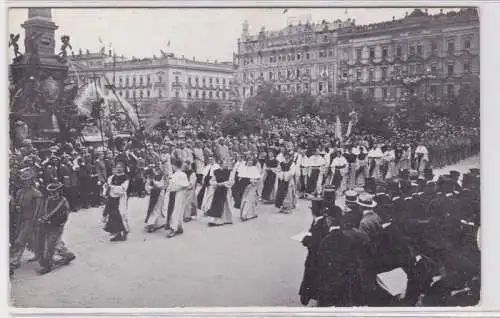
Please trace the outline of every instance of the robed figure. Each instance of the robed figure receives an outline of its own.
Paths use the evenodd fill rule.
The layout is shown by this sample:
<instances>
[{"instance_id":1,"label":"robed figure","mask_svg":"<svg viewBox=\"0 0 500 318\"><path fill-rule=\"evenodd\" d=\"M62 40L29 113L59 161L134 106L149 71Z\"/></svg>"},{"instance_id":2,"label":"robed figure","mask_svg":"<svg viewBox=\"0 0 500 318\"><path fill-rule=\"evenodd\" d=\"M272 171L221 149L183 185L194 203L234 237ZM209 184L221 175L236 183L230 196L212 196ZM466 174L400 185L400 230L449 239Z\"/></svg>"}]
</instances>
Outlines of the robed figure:
<instances>
[{"instance_id":1,"label":"robed figure","mask_svg":"<svg viewBox=\"0 0 500 318\"><path fill-rule=\"evenodd\" d=\"M165 215L163 209L163 202L165 198L165 178L160 168L155 166L153 174L150 178L149 176L146 186L146 189L150 194L148 209L145 221L146 225L147 223L146 229L150 233L162 228L165 225L166 221Z\"/></svg>"},{"instance_id":2,"label":"robed figure","mask_svg":"<svg viewBox=\"0 0 500 318\"><path fill-rule=\"evenodd\" d=\"M214 195L211 206L207 214L209 217L209 226L218 226L232 223L232 216L233 208L231 190L233 183L231 179L231 170L227 161L222 169L214 170L214 175L213 184L215 188Z\"/></svg>"},{"instance_id":3,"label":"robed figure","mask_svg":"<svg viewBox=\"0 0 500 318\"><path fill-rule=\"evenodd\" d=\"M108 198L103 212L103 216L105 223L104 230L113 235L110 241L124 241L127 239L127 235L129 231L127 215L128 203L128 195L127 193L129 185L129 178L125 173L126 166L122 161L118 161L115 166L116 172L115 174L108 178L108 185L105 190L106 196Z\"/></svg>"}]
</instances>

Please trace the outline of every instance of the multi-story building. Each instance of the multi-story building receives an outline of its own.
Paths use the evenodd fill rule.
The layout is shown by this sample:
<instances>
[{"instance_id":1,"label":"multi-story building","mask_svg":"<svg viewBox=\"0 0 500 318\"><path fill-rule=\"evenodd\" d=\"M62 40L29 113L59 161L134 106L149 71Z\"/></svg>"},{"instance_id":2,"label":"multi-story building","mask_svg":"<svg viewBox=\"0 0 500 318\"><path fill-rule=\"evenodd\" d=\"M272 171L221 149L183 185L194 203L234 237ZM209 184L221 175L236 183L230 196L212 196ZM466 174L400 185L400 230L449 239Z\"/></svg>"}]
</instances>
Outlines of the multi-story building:
<instances>
[{"instance_id":1,"label":"multi-story building","mask_svg":"<svg viewBox=\"0 0 500 318\"><path fill-rule=\"evenodd\" d=\"M340 91L347 95L350 90L360 88L377 99L389 104L398 104L409 94L417 94L437 102L455 94L464 85L468 85L479 77L479 19L477 10L468 8L457 11L432 15L417 8L403 18L380 23L338 29L338 42L337 46L339 67L338 84Z\"/></svg>"},{"instance_id":2,"label":"multi-story building","mask_svg":"<svg viewBox=\"0 0 500 318\"><path fill-rule=\"evenodd\" d=\"M337 64L336 49L338 28L346 27L354 22L349 20L344 22L338 20L332 23L324 21L319 24L307 22L289 26L279 31L267 31L263 28L257 35L249 35L249 26L247 21L244 22L241 37L238 41L238 50L235 63L237 67L236 76L240 85L239 92L242 101L256 93L258 86L265 82L272 83L275 88L283 92L292 93L310 93L314 95L331 94L336 93L336 82Z\"/></svg>"},{"instance_id":3,"label":"multi-story building","mask_svg":"<svg viewBox=\"0 0 500 318\"><path fill-rule=\"evenodd\" d=\"M258 86L265 82L270 82L279 90L290 93L309 92L314 96L341 93L347 95L354 89L361 89L386 104L396 104L402 102L407 94L418 93L431 99L437 101L456 93L462 85L468 85L479 76L479 18L476 9L466 9L433 15L415 8L412 13L401 19L395 18L391 21L359 26L351 18L345 21L337 20L332 23L324 21L320 24L310 23L291 25L281 31L271 32L262 29L258 35L250 36L248 32L248 22L244 23L235 63L237 67L236 77L239 84L239 94L243 100L255 94Z\"/></svg>"},{"instance_id":4,"label":"multi-story building","mask_svg":"<svg viewBox=\"0 0 500 318\"><path fill-rule=\"evenodd\" d=\"M185 106L191 102L216 102L230 108L234 102L234 97L232 93L233 69L233 62L220 62L198 61L181 57L177 57L172 54L165 54L161 57L157 57L141 59L127 59L102 53L89 53L87 50L87 54L79 54L72 57L70 69L73 81L78 82L83 85L95 78L98 85L104 87L108 84L114 84L116 94L123 98L131 103L137 102L143 106L151 106L174 98L182 101Z\"/></svg>"}]
</instances>

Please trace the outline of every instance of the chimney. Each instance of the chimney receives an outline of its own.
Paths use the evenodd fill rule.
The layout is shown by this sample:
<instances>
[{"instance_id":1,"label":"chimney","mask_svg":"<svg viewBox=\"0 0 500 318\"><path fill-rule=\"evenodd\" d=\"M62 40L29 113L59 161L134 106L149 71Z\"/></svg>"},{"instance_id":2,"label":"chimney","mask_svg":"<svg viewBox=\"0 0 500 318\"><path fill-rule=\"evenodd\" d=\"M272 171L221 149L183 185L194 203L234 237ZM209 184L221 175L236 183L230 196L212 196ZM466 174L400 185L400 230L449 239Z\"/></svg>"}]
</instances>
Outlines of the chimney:
<instances>
[{"instance_id":1,"label":"chimney","mask_svg":"<svg viewBox=\"0 0 500 318\"><path fill-rule=\"evenodd\" d=\"M112 51L111 48L108 52L110 57L112 56Z\"/></svg>"},{"instance_id":2,"label":"chimney","mask_svg":"<svg viewBox=\"0 0 500 318\"><path fill-rule=\"evenodd\" d=\"M392 19L392 21L395 21L395 16L393 16Z\"/></svg>"}]
</instances>

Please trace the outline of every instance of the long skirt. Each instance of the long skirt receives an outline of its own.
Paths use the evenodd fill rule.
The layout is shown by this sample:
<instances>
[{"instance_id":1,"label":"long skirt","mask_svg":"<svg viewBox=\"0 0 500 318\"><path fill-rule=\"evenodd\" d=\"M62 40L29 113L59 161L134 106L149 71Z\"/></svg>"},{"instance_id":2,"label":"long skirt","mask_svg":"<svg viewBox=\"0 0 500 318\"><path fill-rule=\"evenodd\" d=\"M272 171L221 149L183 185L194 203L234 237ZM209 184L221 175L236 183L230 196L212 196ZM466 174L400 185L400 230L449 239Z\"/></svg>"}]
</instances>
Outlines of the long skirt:
<instances>
[{"instance_id":1,"label":"long skirt","mask_svg":"<svg viewBox=\"0 0 500 318\"><path fill-rule=\"evenodd\" d=\"M239 178L233 186L231 190L233 198L234 204L234 208L239 209L241 208L241 205L244 191L249 183L248 179L243 178Z\"/></svg>"},{"instance_id":2,"label":"long skirt","mask_svg":"<svg viewBox=\"0 0 500 318\"><path fill-rule=\"evenodd\" d=\"M408 169L409 171L411 168L411 166L410 159L401 159L398 164L398 168L400 171Z\"/></svg>"},{"instance_id":3,"label":"long skirt","mask_svg":"<svg viewBox=\"0 0 500 318\"><path fill-rule=\"evenodd\" d=\"M234 208L233 197L229 188L223 196L222 191L220 195L215 194L213 203L211 208L207 214L209 217L209 223L220 225L227 224L232 224L232 217Z\"/></svg>"},{"instance_id":4,"label":"long skirt","mask_svg":"<svg viewBox=\"0 0 500 318\"><path fill-rule=\"evenodd\" d=\"M209 185L210 186L206 186L202 187L197 197L198 208L204 213L206 213L210 208L213 199L214 191L215 190L213 186Z\"/></svg>"},{"instance_id":5,"label":"long skirt","mask_svg":"<svg viewBox=\"0 0 500 318\"><path fill-rule=\"evenodd\" d=\"M307 191L305 191L309 194L311 194L317 191L317 186L318 178L320 173L320 169L318 168L312 168L310 172L310 174L307 181Z\"/></svg>"},{"instance_id":6,"label":"long skirt","mask_svg":"<svg viewBox=\"0 0 500 318\"><path fill-rule=\"evenodd\" d=\"M368 167L366 164L362 164L357 167L355 177L355 184L361 186L365 184L365 180L368 176Z\"/></svg>"},{"instance_id":7,"label":"long skirt","mask_svg":"<svg viewBox=\"0 0 500 318\"><path fill-rule=\"evenodd\" d=\"M157 195L157 199L153 201L154 197L152 192L150 199L150 206L153 202L155 204L151 209L151 211L146 221L147 226L152 226L156 228L160 228L164 226L166 222L166 219L164 207L164 202L166 193L163 189Z\"/></svg>"},{"instance_id":8,"label":"long skirt","mask_svg":"<svg viewBox=\"0 0 500 318\"><path fill-rule=\"evenodd\" d=\"M241 209L240 216L242 220L246 220L257 216L258 195L257 188L257 184L248 184L244 191L242 196Z\"/></svg>"},{"instance_id":9,"label":"long skirt","mask_svg":"<svg viewBox=\"0 0 500 318\"><path fill-rule=\"evenodd\" d=\"M161 194L162 190L158 188L159 189L154 189L151 191L149 200L147 214L146 213L145 223L148 223L148 221L153 212L154 209L157 204Z\"/></svg>"},{"instance_id":10,"label":"long skirt","mask_svg":"<svg viewBox=\"0 0 500 318\"><path fill-rule=\"evenodd\" d=\"M265 201L272 201L275 199L276 193L276 179L277 177L275 172L269 169L267 169L265 173L262 192L262 199Z\"/></svg>"},{"instance_id":11,"label":"long skirt","mask_svg":"<svg viewBox=\"0 0 500 318\"><path fill-rule=\"evenodd\" d=\"M183 219L186 207L186 195L185 190L180 190L182 191L170 192L168 196L168 204L165 205L168 207L167 214L167 223L169 228L175 232L182 231Z\"/></svg>"},{"instance_id":12,"label":"long skirt","mask_svg":"<svg viewBox=\"0 0 500 318\"><path fill-rule=\"evenodd\" d=\"M395 161L389 161L388 164L387 172L385 176L385 179L391 179L398 176L396 165Z\"/></svg>"},{"instance_id":13,"label":"long skirt","mask_svg":"<svg viewBox=\"0 0 500 318\"><path fill-rule=\"evenodd\" d=\"M295 180L296 179L292 178L288 181L282 180L278 180L278 188L275 205L276 207L284 210L288 210L296 208L297 198L297 194L296 189Z\"/></svg>"},{"instance_id":14,"label":"long skirt","mask_svg":"<svg viewBox=\"0 0 500 318\"><path fill-rule=\"evenodd\" d=\"M186 199L186 207L184 215L184 218L189 218L197 215L197 199L195 189L194 191L194 188L185 191Z\"/></svg>"},{"instance_id":15,"label":"long skirt","mask_svg":"<svg viewBox=\"0 0 500 318\"><path fill-rule=\"evenodd\" d=\"M350 163L348 166L348 168L347 173L345 177L346 181L346 188L354 188L354 187L356 183L356 175L357 165L354 163Z\"/></svg>"},{"instance_id":16,"label":"long skirt","mask_svg":"<svg viewBox=\"0 0 500 318\"><path fill-rule=\"evenodd\" d=\"M112 234L116 234L123 231L128 233L129 229L127 219L127 204L128 198L126 196L119 198L109 198L107 203L105 207L105 214L107 214L107 221L104 227L105 231Z\"/></svg>"}]
</instances>

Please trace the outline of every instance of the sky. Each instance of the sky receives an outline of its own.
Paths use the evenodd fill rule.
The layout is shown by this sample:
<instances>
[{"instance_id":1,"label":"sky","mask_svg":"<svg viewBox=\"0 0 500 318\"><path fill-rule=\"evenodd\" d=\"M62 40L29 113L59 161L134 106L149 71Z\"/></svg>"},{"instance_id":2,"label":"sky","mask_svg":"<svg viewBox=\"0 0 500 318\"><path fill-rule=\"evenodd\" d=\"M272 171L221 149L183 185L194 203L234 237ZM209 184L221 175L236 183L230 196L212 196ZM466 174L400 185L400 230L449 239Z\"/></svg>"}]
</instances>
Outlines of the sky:
<instances>
[{"instance_id":1,"label":"sky","mask_svg":"<svg viewBox=\"0 0 500 318\"><path fill-rule=\"evenodd\" d=\"M191 8L178 9L174 8L54 8L52 12L52 20L60 27L56 32L56 51L60 46L60 36L69 34L75 55L80 48L84 52L88 49L92 52L97 52L102 45L98 43L100 37L106 46L106 53L110 43L117 55L139 58L157 56L161 56L160 50L171 52L177 56L194 57L198 60L223 61L231 61L237 46L237 40L241 35L243 21L248 20L250 34L257 34L263 25L268 30L279 30L286 27L288 19L296 18L304 21L309 15L312 22L320 23L324 19L328 21L350 18L356 20L356 24L365 24L392 20L393 15L396 19L404 17L406 12L411 13L412 8L353 8L346 10L342 8L316 8L312 9L292 8L283 14L283 8L236 8L232 9L218 8L205 9ZM23 52L24 29L20 26L27 18L27 9L9 9L8 18L9 33L21 33L20 48ZM439 13L439 8L431 8L428 13Z\"/></svg>"}]
</instances>

